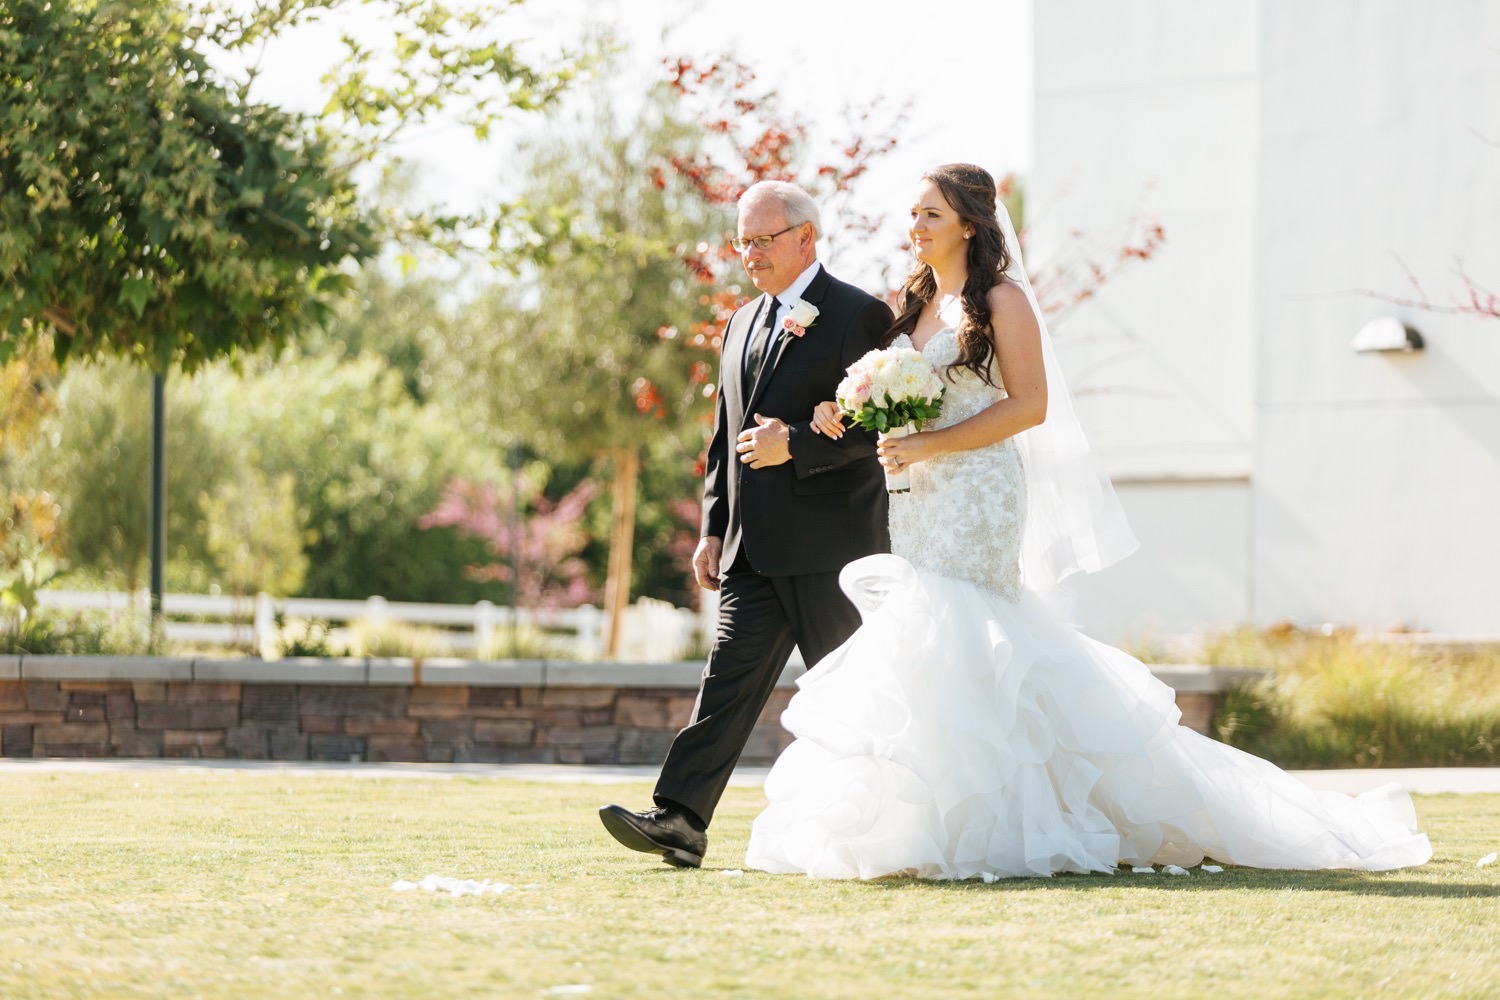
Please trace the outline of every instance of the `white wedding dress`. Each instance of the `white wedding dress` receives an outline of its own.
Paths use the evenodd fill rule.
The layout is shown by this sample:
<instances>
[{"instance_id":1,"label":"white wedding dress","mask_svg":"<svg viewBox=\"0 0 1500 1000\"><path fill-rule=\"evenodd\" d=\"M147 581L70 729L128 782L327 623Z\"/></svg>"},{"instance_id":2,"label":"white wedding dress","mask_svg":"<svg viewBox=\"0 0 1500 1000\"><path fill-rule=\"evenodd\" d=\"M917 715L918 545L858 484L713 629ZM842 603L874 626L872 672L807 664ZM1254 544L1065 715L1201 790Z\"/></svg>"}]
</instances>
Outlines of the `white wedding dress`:
<instances>
[{"instance_id":1,"label":"white wedding dress","mask_svg":"<svg viewBox=\"0 0 1500 1000\"><path fill-rule=\"evenodd\" d=\"M781 721L796 737L765 779L768 808L755 820L745 863L760 870L836 878L869 878L899 873L938 879L1051 875L1056 872L1110 872L1120 865L1224 863L1264 868L1385 870L1424 863L1432 853L1406 792L1394 783L1357 797L1315 792L1274 765L1180 726L1173 691L1130 655L1079 634L1022 585L1019 565L1027 494L1021 455L1012 440L949 455L911 467L911 492L890 497L893 554L867 557L846 566L841 582L862 614L863 626L803 678ZM945 393L938 427L968 419L1004 395L960 368ZM958 357L952 328L937 333L922 350L940 370Z\"/></svg>"}]
</instances>

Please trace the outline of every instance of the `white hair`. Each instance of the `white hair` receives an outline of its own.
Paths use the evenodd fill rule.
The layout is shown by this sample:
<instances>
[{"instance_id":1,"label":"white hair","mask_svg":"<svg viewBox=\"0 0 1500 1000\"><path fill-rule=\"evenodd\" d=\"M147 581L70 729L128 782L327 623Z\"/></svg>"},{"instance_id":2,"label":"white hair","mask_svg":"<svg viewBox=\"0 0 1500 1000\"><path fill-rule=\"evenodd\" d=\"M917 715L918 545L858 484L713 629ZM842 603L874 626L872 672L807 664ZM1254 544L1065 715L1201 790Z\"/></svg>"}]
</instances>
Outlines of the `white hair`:
<instances>
[{"instance_id":1,"label":"white hair","mask_svg":"<svg viewBox=\"0 0 1500 1000\"><path fill-rule=\"evenodd\" d=\"M768 200L778 203L783 209L786 225L791 228L809 222L813 227L815 238L821 238L823 234L819 207L811 195L797 185L783 181L768 180L755 183L745 190L738 200L737 207L742 212L749 203Z\"/></svg>"}]
</instances>

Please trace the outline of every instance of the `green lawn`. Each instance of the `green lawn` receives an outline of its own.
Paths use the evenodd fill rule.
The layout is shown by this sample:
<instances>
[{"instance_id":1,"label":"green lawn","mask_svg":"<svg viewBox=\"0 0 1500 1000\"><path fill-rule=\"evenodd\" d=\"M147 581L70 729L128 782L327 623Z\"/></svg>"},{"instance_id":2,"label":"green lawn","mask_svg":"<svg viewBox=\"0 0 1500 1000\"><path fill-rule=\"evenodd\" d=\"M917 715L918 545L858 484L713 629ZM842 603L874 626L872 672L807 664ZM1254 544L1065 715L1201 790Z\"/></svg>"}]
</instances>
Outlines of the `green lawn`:
<instances>
[{"instance_id":1,"label":"green lawn","mask_svg":"<svg viewBox=\"0 0 1500 1000\"><path fill-rule=\"evenodd\" d=\"M1229 870L1221 874L1076 876L994 883L820 882L794 877L719 873L741 865L750 821L763 802L759 789L731 789L714 827L707 869L686 872L616 847L599 826L594 810L606 801L645 805L648 785L525 784L490 778L384 777L257 771L142 770L103 772L0 771L0 997L522 997L556 995L625 996L926 997L937 996L1494 996L1500 975L1500 864L1478 869L1476 859L1500 846L1500 796L1429 796L1417 802L1437 857L1422 869L1380 875ZM515 891L480 898L391 891L392 882L430 873L509 882Z\"/></svg>"}]
</instances>

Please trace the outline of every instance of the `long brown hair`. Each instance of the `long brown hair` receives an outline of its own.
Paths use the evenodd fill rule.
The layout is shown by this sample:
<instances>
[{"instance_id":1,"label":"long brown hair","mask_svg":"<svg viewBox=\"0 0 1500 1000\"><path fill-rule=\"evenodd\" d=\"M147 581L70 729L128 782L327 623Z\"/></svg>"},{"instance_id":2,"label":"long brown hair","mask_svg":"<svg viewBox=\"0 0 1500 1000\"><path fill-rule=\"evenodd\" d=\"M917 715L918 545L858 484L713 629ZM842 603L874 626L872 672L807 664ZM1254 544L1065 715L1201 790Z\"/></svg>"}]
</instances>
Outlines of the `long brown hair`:
<instances>
[{"instance_id":1,"label":"long brown hair","mask_svg":"<svg viewBox=\"0 0 1500 1000\"><path fill-rule=\"evenodd\" d=\"M961 297L963 317L958 330L959 355L954 367L966 368L993 387L989 364L994 352L988 294L1012 262L1011 252L1004 242L996 211L997 188L993 178L985 169L970 163L945 164L923 174L923 178L936 184L946 202L973 231L967 247L967 275ZM886 338L887 346L899 333L911 334L924 307L938 292L931 266L918 260L897 296L897 317Z\"/></svg>"}]
</instances>

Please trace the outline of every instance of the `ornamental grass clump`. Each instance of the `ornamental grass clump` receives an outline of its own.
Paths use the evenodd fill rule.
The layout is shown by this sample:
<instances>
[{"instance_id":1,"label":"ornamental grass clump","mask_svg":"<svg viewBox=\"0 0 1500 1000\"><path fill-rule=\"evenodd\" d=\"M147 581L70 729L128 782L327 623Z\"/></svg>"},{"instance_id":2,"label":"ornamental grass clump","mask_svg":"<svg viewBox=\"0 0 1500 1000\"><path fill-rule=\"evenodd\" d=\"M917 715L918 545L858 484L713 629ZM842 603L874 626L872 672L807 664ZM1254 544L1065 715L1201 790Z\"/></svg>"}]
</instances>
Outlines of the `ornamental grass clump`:
<instances>
[{"instance_id":1,"label":"ornamental grass clump","mask_svg":"<svg viewBox=\"0 0 1500 1000\"><path fill-rule=\"evenodd\" d=\"M1500 765L1500 649L1461 651L1423 648L1409 641L1365 639L1349 634L1320 635L1285 628L1263 632L1240 631L1213 639L1203 648L1203 661L1220 665L1269 667L1275 672L1262 681L1230 692L1214 728L1219 739L1287 767L1370 767Z\"/></svg>"}]
</instances>

